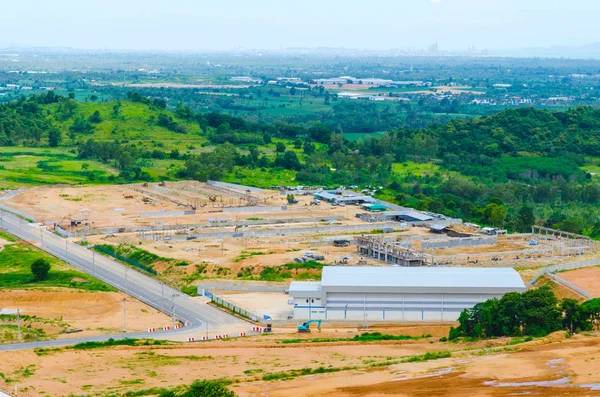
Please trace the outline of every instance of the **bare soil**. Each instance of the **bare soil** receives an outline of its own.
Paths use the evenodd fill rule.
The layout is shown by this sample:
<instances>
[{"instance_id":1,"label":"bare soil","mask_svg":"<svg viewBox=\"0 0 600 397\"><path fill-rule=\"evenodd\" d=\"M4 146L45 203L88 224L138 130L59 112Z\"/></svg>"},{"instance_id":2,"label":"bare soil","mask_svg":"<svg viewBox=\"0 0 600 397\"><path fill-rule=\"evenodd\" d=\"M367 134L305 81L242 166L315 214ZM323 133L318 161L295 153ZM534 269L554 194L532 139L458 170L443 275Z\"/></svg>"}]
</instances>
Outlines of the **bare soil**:
<instances>
[{"instance_id":1,"label":"bare soil","mask_svg":"<svg viewBox=\"0 0 600 397\"><path fill-rule=\"evenodd\" d=\"M68 324L70 330L83 330L74 336L92 335L102 333L123 332L123 299L127 296L121 293L107 292L88 292L57 289L55 290L0 290L0 309L19 309L21 314L46 319L55 319ZM148 328L157 328L170 324L170 318L154 309L130 297L127 297L127 331L142 331ZM47 335L58 336L52 333L58 329L48 329Z\"/></svg>"},{"instance_id":2,"label":"bare soil","mask_svg":"<svg viewBox=\"0 0 600 397\"><path fill-rule=\"evenodd\" d=\"M571 283L587 292L594 297L600 297L600 267L589 267L571 271L562 272L558 275Z\"/></svg>"},{"instance_id":3,"label":"bare soil","mask_svg":"<svg viewBox=\"0 0 600 397\"><path fill-rule=\"evenodd\" d=\"M417 340L367 343L347 342L282 344L282 339L299 337L294 333L281 333L277 329L278 334L226 341L201 342L162 346L128 346L88 350L59 349L42 351L0 352L0 371L14 383L19 384L21 397L38 396L42 390L48 395L102 395L111 390L121 393L157 387L173 387L200 379L226 378L234 381L231 387L240 397L261 396L276 397L309 396L488 396L530 395L539 396L591 396L600 393L585 386L600 380L600 366L593 363L600 359L600 335L578 336L566 339L563 332L530 342L509 346L506 339L465 343L441 343L435 338ZM294 377L288 380L262 381L263 376L283 373L309 367L338 368L340 372ZM399 363L404 358L438 351L450 351L452 357L428 361ZM324 330L321 334L301 335L302 338L327 337L350 337L359 331L353 329ZM378 329L392 334L407 333L408 327ZM0 388L8 389L4 380L0 378ZM420 325L419 332L427 332L426 326ZM440 326L431 326L435 334Z\"/></svg>"}]
</instances>

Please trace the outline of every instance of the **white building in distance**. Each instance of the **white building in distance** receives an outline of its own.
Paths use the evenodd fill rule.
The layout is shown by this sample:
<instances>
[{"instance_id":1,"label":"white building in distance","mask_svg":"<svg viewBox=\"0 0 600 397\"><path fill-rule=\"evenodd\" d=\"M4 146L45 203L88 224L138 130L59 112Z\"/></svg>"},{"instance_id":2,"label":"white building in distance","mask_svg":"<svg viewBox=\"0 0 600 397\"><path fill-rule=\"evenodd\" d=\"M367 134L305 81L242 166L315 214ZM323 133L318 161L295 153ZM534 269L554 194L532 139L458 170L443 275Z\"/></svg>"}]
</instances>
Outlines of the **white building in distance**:
<instances>
[{"instance_id":1,"label":"white building in distance","mask_svg":"<svg viewBox=\"0 0 600 397\"><path fill-rule=\"evenodd\" d=\"M292 282L288 293L294 306L294 318L300 320L315 319L362 321L389 321L402 322L429 321L433 322L448 321L456 321L462 311L488 299L499 298L510 292L524 292L526 288L519 274L513 268L455 268L433 267L345 267L331 266L323 268L322 282Z\"/></svg>"}]
</instances>

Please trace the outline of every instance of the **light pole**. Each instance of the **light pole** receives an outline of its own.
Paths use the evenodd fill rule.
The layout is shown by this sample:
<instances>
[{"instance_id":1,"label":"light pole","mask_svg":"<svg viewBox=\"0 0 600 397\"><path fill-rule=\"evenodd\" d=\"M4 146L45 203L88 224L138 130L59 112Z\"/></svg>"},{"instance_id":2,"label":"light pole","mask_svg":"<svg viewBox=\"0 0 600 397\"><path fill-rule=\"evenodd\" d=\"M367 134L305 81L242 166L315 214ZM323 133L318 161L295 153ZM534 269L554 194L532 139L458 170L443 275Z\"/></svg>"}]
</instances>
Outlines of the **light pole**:
<instances>
[{"instance_id":1,"label":"light pole","mask_svg":"<svg viewBox=\"0 0 600 397\"><path fill-rule=\"evenodd\" d=\"M20 311L20 309L17 309L17 313L18 329L18 339L20 343L22 341L21 328Z\"/></svg>"},{"instance_id":2,"label":"light pole","mask_svg":"<svg viewBox=\"0 0 600 397\"><path fill-rule=\"evenodd\" d=\"M175 327L175 298L180 296L178 295L180 294L173 294L172 297L172 312L173 330Z\"/></svg>"},{"instance_id":3,"label":"light pole","mask_svg":"<svg viewBox=\"0 0 600 397\"><path fill-rule=\"evenodd\" d=\"M164 284L161 280L160 282L161 288L161 298L160 305L164 310Z\"/></svg>"},{"instance_id":4,"label":"light pole","mask_svg":"<svg viewBox=\"0 0 600 397\"><path fill-rule=\"evenodd\" d=\"M125 298L123 298L123 318L123 332L125 333L127 332L126 323L126 305L127 299Z\"/></svg>"}]
</instances>

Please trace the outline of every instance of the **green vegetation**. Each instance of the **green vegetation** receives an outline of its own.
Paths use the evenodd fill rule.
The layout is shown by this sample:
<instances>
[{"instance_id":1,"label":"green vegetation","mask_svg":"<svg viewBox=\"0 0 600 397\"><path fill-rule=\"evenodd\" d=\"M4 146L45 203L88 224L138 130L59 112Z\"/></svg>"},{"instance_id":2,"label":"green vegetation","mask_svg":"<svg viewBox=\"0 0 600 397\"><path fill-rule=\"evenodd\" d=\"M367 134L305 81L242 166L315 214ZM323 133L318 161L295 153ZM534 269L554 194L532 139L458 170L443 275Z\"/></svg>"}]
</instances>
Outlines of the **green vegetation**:
<instances>
[{"instance_id":1,"label":"green vegetation","mask_svg":"<svg viewBox=\"0 0 600 397\"><path fill-rule=\"evenodd\" d=\"M148 251L142 249L130 244L120 244L116 246L109 244L101 244L93 246L93 249L99 252L115 258L125 263L155 275L159 274L152 268L158 263L164 263L168 264L169 268L174 266L177 267L188 266L190 262L169 258L161 257Z\"/></svg>"},{"instance_id":2,"label":"green vegetation","mask_svg":"<svg viewBox=\"0 0 600 397\"><path fill-rule=\"evenodd\" d=\"M288 380L296 377L303 376L336 372L339 372L343 370L342 368L331 368L319 367L317 368L305 368L283 372L266 374L262 376L262 381L284 380Z\"/></svg>"},{"instance_id":3,"label":"green vegetation","mask_svg":"<svg viewBox=\"0 0 600 397\"><path fill-rule=\"evenodd\" d=\"M302 338L288 339L281 340L282 344L311 343L343 342L364 342L387 341L396 341L417 340L430 337L430 335L419 336L417 337L402 335L396 335L382 334L379 332L368 333L368 332L349 338L316 338L306 339Z\"/></svg>"},{"instance_id":4,"label":"green vegetation","mask_svg":"<svg viewBox=\"0 0 600 397\"><path fill-rule=\"evenodd\" d=\"M521 336L544 336L556 331L565 330L574 333L593 329L600 318L600 299L593 299L580 304L576 300L568 299L558 300L549 288L543 287L522 293L508 293L500 299L488 300L462 312L459 318L460 326L451 329L448 340L452 340L458 337L478 337Z\"/></svg>"},{"instance_id":5,"label":"green vegetation","mask_svg":"<svg viewBox=\"0 0 600 397\"><path fill-rule=\"evenodd\" d=\"M35 283L36 282L44 281L48 279L48 275L51 267L49 262L43 258L39 258L34 261L31 265L31 272L33 275Z\"/></svg>"},{"instance_id":6,"label":"green vegetation","mask_svg":"<svg viewBox=\"0 0 600 397\"><path fill-rule=\"evenodd\" d=\"M144 340L128 338L117 340L111 338L104 342L84 342L68 347L69 349L84 350L94 349L117 346L140 346L138 345L148 346L163 345L169 343L168 341L160 340Z\"/></svg>"},{"instance_id":7,"label":"green vegetation","mask_svg":"<svg viewBox=\"0 0 600 397\"><path fill-rule=\"evenodd\" d=\"M313 260L302 263L297 263L293 262L278 266L263 268L257 278L254 274L254 267L252 266L241 268L236 277L250 280L254 280L278 282L285 281L292 279L297 280L320 280L322 269L324 264Z\"/></svg>"},{"instance_id":8,"label":"green vegetation","mask_svg":"<svg viewBox=\"0 0 600 397\"><path fill-rule=\"evenodd\" d=\"M600 156L600 110L589 107L578 107L564 111L542 110L530 108L510 109L482 118L447 117L448 123L404 122L411 119L409 105L400 103L386 104L357 101L337 101L331 106L334 112L310 123L301 123L279 120L273 123L261 123L214 112L196 114L180 103L171 113L164 100L129 92L126 100L103 103L90 102L80 103L70 98L48 93L0 105L0 178L4 178L9 186L49 183L116 183L133 181L189 178L201 181L216 179L264 187L295 184L330 186L340 185L381 186L376 196L406 206L516 231L527 231L533 223L600 238L600 180L583 170L597 167ZM455 114L454 104L430 104L444 109L436 109L435 114ZM373 134L355 141L345 139L342 131ZM310 95L324 99L329 94L316 87Z\"/></svg>"},{"instance_id":9,"label":"green vegetation","mask_svg":"<svg viewBox=\"0 0 600 397\"><path fill-rule=\"evenodd\" d=\"M233 260L233 262L237 263L254 256L267 255L272 254L272 252L253 252L255 251L250 252L246 251L242 251L240 255Z\"/></svg>"},{"instance_id":10,"label":"green vegetation","mask_svg":"<svg viewBox=\"0 0 600 397\"><path fill-rule=\"evenodd\" d=\"M404 363L415 362L422 362L447 358L451 357L451 352L447 351L442 351L438 352L428 352L423 355L410 356L410 357L400 360Z\"/></svg>"},{"instance_id":11,"label":"green vegetation","mask_svg":"<svg viewBox=\"0 0 600 397\"><path fill-rule=\"evenodd\" d=\"M162 397L236 397L237 394L227 388L227 383L222 381L204 381L197 381L193 383L188 387L181 391L163 391L157 396Z\"/></svg>"},{"instance_id":12,"label":"green vegetation","mask_svg":"<svg viewBox=\"0 0 600 397\"><path fill-rule=\"evenodd\" d=\"M15 244L6 245L0 253L0 288L11 289L58 287L73 288L91 291L116 291L115 289L99 281L84 273L72 269L63 262L43 252L32 246L28 246L20 243L13 243ZM42 260L48 263L51 267L46 280L36 281L32 275L31 270L31 265L38 260Z\"/></svg>"}]
</instances>

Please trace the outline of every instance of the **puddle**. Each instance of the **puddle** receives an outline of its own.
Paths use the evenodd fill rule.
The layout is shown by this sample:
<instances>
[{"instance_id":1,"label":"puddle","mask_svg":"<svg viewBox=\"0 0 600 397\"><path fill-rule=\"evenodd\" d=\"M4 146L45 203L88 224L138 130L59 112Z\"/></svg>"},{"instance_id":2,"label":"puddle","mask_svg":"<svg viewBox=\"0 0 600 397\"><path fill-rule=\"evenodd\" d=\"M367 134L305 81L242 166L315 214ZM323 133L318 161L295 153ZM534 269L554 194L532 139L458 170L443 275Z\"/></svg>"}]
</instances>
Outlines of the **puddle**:
<instances>
[{"instance_id":1,"label":"puddle","mask_svg":"<svg viewBox=\"0 0 600 397\"><path fill-rule=\"evenodd\" d=\"M457 368L455 367L446 367L433 372L428 373L423 375L412 377L393 378L392 381L401 381L419 379L428 378L448 374L452 372Z\"/></svg>"},{"instance_id":2,"label":"puddle","mask_svg":"<svg viewBox=\"0 0 600 397\"><path fill-rule=\"evenodd\" d=\"M548 381L543 381L521 382L507 382L489 381L485 381L484 385L488 386L497 387L536 387L534 386L545 387L566 384L570 383L570 379L568 377L564 377L556 380Z\"/></svg>"},{"instance_id":3,"label":"puddle","mask_svg":"<svg viewBox=\"0 0 600 397\"><path fill-rule=\"evenodd\" d=\"M555 359L549 360L546 362L546 364L549 368L556 369L562 369L565 367L562 365L558 365L566 360L563 358L557 358L559 359Z\"/></svg>"},{"instance_id":4,"label":"puddle","mask_svg":"<svg viewBox=\"0 0 600 397\"><path fill-rule=\"evenodd\" d=\"M600 383L596 383L592 384L584 384L578 386L581 388L586 388L593 391L600 391Z\"/></svg>"}]
</instances>

